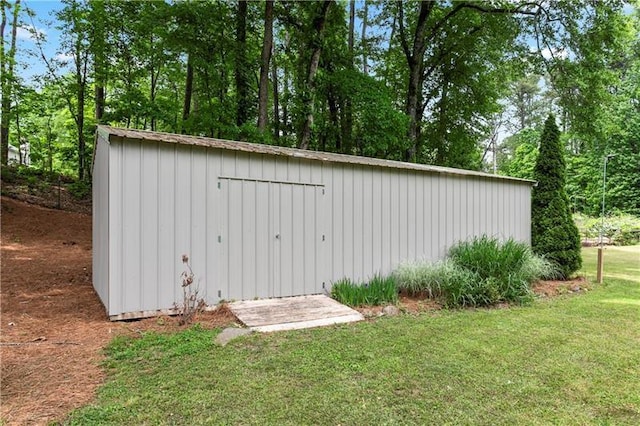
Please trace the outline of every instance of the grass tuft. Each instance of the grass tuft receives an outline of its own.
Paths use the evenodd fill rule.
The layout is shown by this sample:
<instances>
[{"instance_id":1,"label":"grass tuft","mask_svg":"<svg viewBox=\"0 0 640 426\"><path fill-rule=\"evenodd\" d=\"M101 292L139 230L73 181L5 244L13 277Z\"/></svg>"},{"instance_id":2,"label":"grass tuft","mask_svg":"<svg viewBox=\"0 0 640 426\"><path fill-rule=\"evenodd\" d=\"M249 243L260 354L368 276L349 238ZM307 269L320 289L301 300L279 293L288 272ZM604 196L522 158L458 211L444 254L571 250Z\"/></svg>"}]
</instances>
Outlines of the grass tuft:
<instances>
[{"instance_id":1,"label":"grass tuft","mask_svg":"<svg viewBox=\"0 0 640 426\"><path fill-rule=\"evenodd\" d=\"M396 303L398 298L398 290L394 278L391 276L384 277L377 274L367 283L356 283L347 278L338 281L332 285L331 296L339 302L352 307L368 305L372 306L390 303Z\"/></svg>"},{"instance_id":2,"label":"grass tuft","mask_svg":"<svg viewBox=\"0 0 640 426\"><path fill-rule=\"evenodd\" d=\"M419 295L424 295L429 298L437 299L445 295L447 289L453 286L457 283L470 281L475 278L472 273L460 267L448 260L431 263L427 261L422 260L418 261L407 261L402 263L394 270L393 275L400 290L414 296Z\"/></svg>"}]
</instances>

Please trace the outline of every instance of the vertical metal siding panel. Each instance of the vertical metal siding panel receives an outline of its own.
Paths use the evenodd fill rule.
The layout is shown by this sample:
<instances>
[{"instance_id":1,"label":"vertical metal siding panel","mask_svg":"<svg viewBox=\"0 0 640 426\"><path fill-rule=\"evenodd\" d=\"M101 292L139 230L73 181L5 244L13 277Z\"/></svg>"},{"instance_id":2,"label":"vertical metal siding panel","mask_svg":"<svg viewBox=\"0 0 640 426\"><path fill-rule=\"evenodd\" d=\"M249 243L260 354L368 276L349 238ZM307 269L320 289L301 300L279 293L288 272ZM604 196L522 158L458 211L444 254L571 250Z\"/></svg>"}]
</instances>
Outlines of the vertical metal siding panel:
<instances>
[{"instance_id":1,"label":"vertical metal siding panel","mask_svg":"<svg viewBox=\"0 0 640 426\"><path fill-rule=\"evenodd\" d=\"M492 214L493 221L492 230L493 230L492 235L495 238L500 238L501 209L501 204L499 198L499 191L498 186L495 182L491 181L487 183L491 186Z\"/></svg>"},{"instance_id":2,"label":"vertical metal siding panel","mask_svg":"<svg viewBox=\"0 0 640 426\"><path fill-rule=\"evenodd\" d=\"M264 160L265 156L260 154L252 154L247 158L248 164L248 175L247 176L256 179L264 179Z\"/></svg>"},{"instance_id":3,"label":"vertical metal siding panel","mask_svg":"<svg viewBox=\"0 0 640 426\"><path fill-rule=\"evenodd\" d=\"M345 276L344 267L344 258L343 254L344 240L344 210L343 206L344 180L344 170L342 165L334 165L332 168L332 185L330 194L332 202L332 219L331 238L330 245L331 243L332 265L332 280L339 280Z\"/></svg>"},{"instance_id":4,"label":"vertical metal siding panel","mask_svg":"<svg viewBox=\"0 0 640 426\"><path fill-rule=\"evenodd\" d=\"M501 241L504 239L506 226L505 221L505 200L506 196L504 187L498 183L492 180L492 184L494 187L496 202L497 213L496 236Z\"/></svg>"},{"instance_id":5,"label":"vertical metal siding panel","mask_svg":"<svg viewBox=\"0 0 640 426\"><path fill-rule=\"evenodd\" d=\"M296 234L296 213L293 209L294 194L292 185L280 184L280 200L279 214L281 215L280 224L280 232L281 256L280 260L281 270L281 279L282 283L281 291L284 296L294 294L294 281L297 277L296 270L300 261L300 251L296 251L297 247L294 240L300 236Z\"/></svg>"},{"instance_id":6,"label":"vertical metal siding panel","mask_svg":"<svg viewBox=\"0 0 640 426\"><path fill-rule=\"evenodd\" d=\"M275 179L277 180L286 181L289 177L289 159L287 158L275 157L276 165L276 174Z\"/></svg>"},{"instance_id":7,"label":"vertical metal siding panel","mask_svg":"<svg viewBox=\"0 0 640 426\"><path fill-rule=\"evenodd\" d=\"M312 163L308 161L300 160L299 165L299 176L297 182L307 183L311 183L313 179L312 178Z\"/></svg>"},{"instance_id":8,"label":"vertical metal siding panel","mask_svg":"<svg viewBox=\"0 0 640 426\"><path fill-rule=\"evenodd\" d=\"M505 221L506 227L506 233L505 238L513 237L515 239L513 223L514 219L513 202L513 194L514 188L512 184L503 184L503 192L506 195L503 200L504 206Z\"/></svg>"},{"instance_id":9,"label":"vertical metal siding panel","mask_svg":"<svg viewBox=\"0 0 640 426\"><path fill-rule=\"evenodd\" d=\"M141 274L139 284L141 288L141 303L140 310L153 310L172 307L170 306L159 306L158 269L158 177L158 142L141 143L141 165L140 169L141 187L140 221L141 233Z\"/></svg>"},{"instance_id":10,"label":"vertical metal siding panel","mask_svg":"<svg viewBox=\"0 0 640 426\"><path fill-rule=\"evenodd\" d=\"M123 147L123 168L122 173L124 185L122 186L123 214L122 230L123 234L122 249L122 273L123 281L122 304L123 312L132 312L141 310L142 306L141 293L141 199L141 146L139 142L125 143Z\"/></svg>"},{"instance_id":11,"label":"vertical metal siding panel","mask_svg":"<svg viewBox=\"0 0 640 426\"><path fill-rule=\"evenodd\" d=\"M206 236L209 223L209 213L207 209L207 197L208 190L206 148L200 147L193 147L191 154L191 167L190 165L191 181L190 195L191 201L191 215L190 219L191 227L191 247L190 258L195 278L196 285L199 292L198 296L207 300L207 283L210 278L209 273L213 271L207 261L207 245Z\"/></svg>"},{"instance_id":12,"label":"vertical metal siding panel","mask_svg":"<svg viewBox=\"0 0 640 426\"><path fill-rule=\"evenodd\" d=\"M172 144L158 144L158 183L159 189L157 197L158 221L158 245L157 249L158 269L158 283L159 293L157 297L159 306L166 307L171 306L177 301L175 296L177 292L176 287L179 283L179 273L176 268L181 264L177 258L183 253L176 253L175 234L176 224L175 215L176 151L176 146Z\"/></svg>"},{"instance_id":13,"label":"vertical metal siding panel","mask_svg":"<svg viewBox=\"0 0 640 426\"><path fill-rule=\"evenodd\" d=\"M521 217L523 221L520 225L523 227L524 235L524 241L531 245L531 190L533 189L528 184L525 188L523 184L522 202L523 208Z\"/></svg>"},{"instance_id":14,"label":"vertical metal siding panel","mask_svg":"<svg viewBox=\"0 0 640 426\"><path fill-rule=\"evenodd\" d=\"M392 192L391 187L391 173L386 170L381 170L381 202L379 207L381 214L381 265L384 269L383 273L386 273L390 267L392 254L391 249L391 244L392 224L391 220L392 211L391 196Z\"/></svg>"},{"instance_id":15,"label":"vertical metal siding panel","mask_svg":"<svg viewBox=\"0 0 640 426\"><path fill-rule=\"evenodd\" d=\"M380 272L384 269L383 244L383 232L382 213L384 206L383 199L384 199L382 183L384 178L384 173L379 170L375 170L372 177L372 201L370 206L372 214L371 232L372 234L372 259L374 267L371 269L375 272Z\"/></svg>"},{"instance_id":16,"label":"vertical metal siding panel","mask_svg":"<svg viewBox=\"0 0 640 426\"><path fill-rule=\"evenodd\" d=\"M494 188L491 181L485 181L484 184L485 188L485 192L487 195L487 230L486 234L490 237L495 237L496 229L497 217L496 202L494 192Z\"/></svg>"},{"instance_id":17,"label":"vertical metal siding panel","mask_svg":"<svg viewBox=\"0 0 640 426\"><path fill-rule=\"evenodd\" d=\"M434 253L433 244L437 231L434 225L434 200L435 196L434 185L434 176L425 174L421 177L424 185L423 206L424 215L423 218L423 237L424 241L423 252L423 257L428 260L434 260Z\"/></svg>"},{"instance_id":18,"label":"vertical metal siding panel","mask_svg":"<svg viewBox=\"0 0 640 426\"><path fill-rule=\"evenodd\" d=\"M331 215L329 210L330 204L330 199L328 193L328 185L315 188L314 194L316 210L315 223L316 242L315 247L316 253L314 270L315 292L321 292L329 289L331 273L330 267L327 256L330 236L328 232ZM316 162L311 164L311 179L313 183L323 184L325 182L324 178L327 173L327 167L322 163Z\"/></svg>"},{"instance_id":19,"label":"vertical metal siding panel","mask_svg":"<svg viewBox=\"0 0 640 426\"><path fill-rule=\"evenodd\" d=\"M269 200L270 192L270 184L263 182L258 182L255 197L255 243L252 247L255 260L255 274L254 278L256 288L255 293L255 297L265 298L271 296L270 284L272 257L272 249L271 222Z\"/></svg>"},{"instance_id":20,"label":"vertical metal siding panel","mask_svg":"<svg viewBox=\"0 0 640 426\"><path fill-rule=\"evenodd\" d=\"M416 223L416 207L417 203L416 196L416 176L414 172L407 172L407 205L406 225L405 227L407 235L406 246L406 252L405 259L415 259L417 254L416 243L416 234L417 230Z\"/></svg>"},{"instance_id":21,"label":"vertical metal siding panel","mask_svg":"<svg viewBox=\"0 0 640 426\"><path fill-rule=\"evenodd\" d=\"M456 211L459 207L459 197L460 197L458 185L458 180L453 176L448 176L446 180L447 184L447 237L445 250L447 249L458 239L459 227L459 218L460 212Z\"/></svg>"},{"instance_id":22,"label":"vertical metal siding panel","mask_svg":"<svg viewBox=\"0 0 640 426\"><path fill-rule=\"evenodd\" d=\"M225 177L232 177L236 176L236 159L235 152L226 150L220 150L221 164L221 175Z\"/></svg>"},{"instance_id":23,"label":"vertical metal siding panel","mask_svg":"<svg viewBox=\"0 0 640 426\"><path fill-rule=\"evenodd\" d=\"M235 153L235 164L236 168L235 172L235 176L240 177L249 177L250 173L250 154L249 154L239 151Z\"/></svg>"},{"instance_id":24,"label":"vertical metal siding panel","mask_svg":"<svg viewBox=\"0 0 640 426\"><path fill-rule=\"evenodd\" d=\"M185 270L181 257L184 254L192 257L192 226L191 222L192 214L192 197L191 160L192 150L192 146L177 146L175 153L175 182L174 205L174 233L175 255L172 261L176 269L176 276L172 278L177 282L181 273ZM178 303L183 296L181 288L176 284L173 293L173 300Z\"/></svg>"},{"instance_id":25,"label":"vertical metal siding panel","mask_svg":"<svg viewBox=\"0 0 640 426\"><path fill-rule=\"evenodd\" d=\"M448 213L447 204L448 200L447 193L448 195L447 178L440 175L438 177L438 219L437 224L439 230L438 235L438 246L437 248L438 258L443 258L445 253L446 248L448 231L447 230L448 222L450 222L450 218L448 218Z\"/></svg>"},{"instance_id":26,"label":"vertical metal siding panel","mask_svg":"<svg viewBox=\"0 0 640 426\"><path fill-rule=\"evenodd\" d=\"M207 269L206 292L206 302L211 305L218 303L222 297L222 283L221 262L223 250L222 245L218 240L221 228L223 206L222 189L222 183L218 178L221 166L220 159L219 150L209 149L206 152L207 171L206 206L207 215L206 242L206 257ZM217 186L220 182L220 188Z\"/></svg>"},{"instance_id":27,"label":"vertical metal siding panel","mask_svg":"<svg viewBox=\"0 0 640 426\"><path fill-rule=\"evenodd\" d=\"M122 208L123 186L123 142L117 141L112 141L109 150L109 240L109 302L108 311L109 315L116 315L123 312L122 297L123 288L122 261L123 231L122 227L123 215Z\"/></svg>"},{"instance_id":28,"label":"vertical metal siding panel","mask_svg":"<svg viewBox=\"0 0 640 426\"><path fill-rule=\"evenodd\" d=\"M400 220L399 216L400 200L400 183L398 175L395 171L390 173L390 212L390 248L391 250L389 262L390 266L398 263L400 255L399 243L400 235Z\"/></svg>"},{"instance_id":29,"label":"vertical metal siding panel","mask_svg":"<svg viewBox=\"0 0 640 426\"><path fill-rule=\"evenodd\" d=\"M343 232L342 236L343 252L343 272L345 276L354 278L355 273L354 266L354 209L353 205L354 201L354 175L353 166L349 165L345 165L343 169L343 197L342 201L343 205Z\"/></svg>"},{"instance_id":30,"label":"vertical metal siding panel","mask_svg":"<svg viewBox=\"0 0 640 426\"><path fill-rule=\"evenodd\" d=\"M494 210L493 206L494 202L493 198L491 182L484 180L481 186L482 186L481 193L483 194L485 207L485 216L483 234L489 236L489 237L493 236Z\"/></svg>"},{"instance_id":31,"label":"vertical metal siding panel","mask_svg":"<svg viewBox=\"0 0 640 426\"><path fill-rule=\"evenodd\" d=\"M450 177L451 185L451 191L450 195L451 203L450 202L451 208L448 215L452 218L451 225L452 232L450 236L450 240L447 248L450 247L462 238L462 232L461 219L462 215L461 208L461 180L456 177Z\"/></svg>"},{"instance_id":32,"label":"vertical metal siding panel","mask_svg":"<svg viewBox=\"0 0 640 426\"><path fill-rule=\"evenodd\" d=\"M425 220L426 216L425 205L425 182L426 176L422 173L415 173L415 200L416 209L415 216L415 222L416 230L415 228L416 242L416 258L425 258Z\"/></svg>"},{"instance_id":33,"label":"vertical metal siding panel","mask_svg":"<svg viewBox=\"0 0 640 426\"><path fill-rule=\"evenodd\" d=\"M270 185L269 192L269 212L271 229L269 229L270 235L270 239L269 243L272 250L271 274L270 291L270 296L275 297L279 297L283 295L282 278L282 258L283 254L282 231L281 225L283 218L283 214L281 211L281 197L280 184L276 184ZM277 234L279 237L275 238Z\"/></svg>"},{"instance_id":34,"label":"vertical metal siding panel","mask_svg":"<svg viewBox=\"0 0 640 426\"><path fill-rule=\"evenodd\" d=\"M399 252L398 257L394 263L394 265L401 261L406 259L408 255L408 207L409 203L408 198L408 171L401 170L398 175L398 189L399 193L398 214L398 244Z\"/></svg>"},{"instance_id":35,"label":"vertical metal siding panel","mask_svg":"<svg viewBox=\"0 0 640 426\"><path fill-rule=\"evenodd\" d=\"M316 209L317 210L316 219L316 253L314 269L315 292L320 293L328 291L330 287L330 272L328 268L327 259L328 236L327 233L327 216L328 198L326 194L327 189L322 187L316 187L314 192Z\"/></svg>"},{"instance_id":36,"label":"vertical metal siding panel","mask_svg":"<svg viewBox=\"0 0 640 426\"><path fill-rule=\"evenodd\" d=\"M272 156L268 156L264 155L262 162L262 167L263 179L272 180L276 179L276 164L275 160Z\"/></svg>"},{"instance_id":37,"label":"vertical metal siding panel","mask_svg":"<svg viewBox=\"0 0 640 426\"><path fill-rule=\"evenodd\" d=\"M484 212L482 211L480 203L482 197L480 193L480 180L477 178L473 178L473 207L472 211L473 219L473 236L480 236L482 233L480 229L481 218L484 216Z\"/></svg>"},{"instance_id":38,"label":"vertical metal siding panel","mask_svg":"<svg viewBox=\"0 0 640 426\"><path fill-rule=\"evenodd\" d=\"M316 248L318 239L316 225L317 208L316 201L316 187L304 185L300 187L302 194L302 199L304 214L302 217L303 234L303 249L302 253L303 257L303 278L302 282L303 286L302 290L300 294L312 294L316 292L316 286L315 279L316 273L315 269L317 252L316 254Z\"/></svg>"},{"instance_id":39,"label":"vertical metal siding panel","mask_svg":"<svg viewBox=\"0 0 640 426\"><path fill-rule=\"evenodd\" d=\"M360 167L353 167L353 191L350 197L352 201L352 218L353 241L352 248L353 252L352 257L352 270L353 277L362 280L366 278L363 268L364 234L363 236L364 226L363 215L364 211L363 206L364 177L365 169Z\"/></svg>"},{"instance_id":40,"label":"vertical metal siding panel","mask_svg":"<svg viewBox=\"0 0 640 426\"><path fill-rule=\"evenodd\" d=\"M459 240L467 240L471 236L469 222L473 222L472 213L469 209L470 204L468 198L470 194L469 187L472 183L471 178L465 179L458 179L460 190L459 220L460 224L459 236Z\"/></svg>"},{"instance_id":41,"label":"vertical metal siding panel","mask_svg":"<svg viewBox=\"0 0 640 426\"><path fill-rule=\"evenodd\" d=\"M292 248L292 256L286 260L291 263L292 271L292 278L290 295L296 295L303 294L304 290L304 282L305 278L304 274L306 250L305 241L305 217L309 212L306 211L304 201L304 187L297 185L285 185L290 188L291 196L289 200L289 204L286 208L291 210L292 219L292 227L291 231L287 237L291 242Z\"/></svg>"},{"instance_id":42,"label":"vertical metal siding panel","mask_svg":"<svg viewBox=\"0 0 640 426\"><path fill-rule=\"evenodd\" d=\"M220 256L218 260L219 276L219 282L218 286L221 298L227 300L231 300L230 294L229 275L229 257L228 248L229 237L230 181L226 179L219 179L220 191L219 197L220 201L219 208L219 226L216 238L218 244ZM219 157L221 172L224 165L224 158L220 152Z\"/></svg>"},{"instance_id":43,"label":"vertical metal siding panel","mask_svg":"<svg viewBox=\"0 0 640 426\"><path fill-rule=\"evenodd\" d=\"M92 194L92 239L93 243L92 258L92 283L108 314L109 304L109 179L109 143L99 135L96 140L94 166L93 164L92 185L93 189Z\"/></svg>"},{"instance_id":44,"label":"vertical metal siding panel","mask_svg":"<svg viewBox=\"0 0 640 426\"><path fill-rule=\"evenodd\" d=\"M361 227L363 238L362 268L364 268L362 274L369 277L380 268L375 265L374 257L373 242L374 233L373 230L373 214L374 210L372 205L373 201L373 184L375 173L375 169L363 169L362 213Z\"/></svg>"},{"instance_id":45,"label":"vertical metal siding panel","mask_svg":"<svg viewBox=\"0 0 640 426\"><path fill-rule=\"evenodd\" d=\"M232 211L232 214L239 216L242 224L242 233L238 235L240 247L239 252L241 257L233 259L234 268L241 269L241 275L242 299L250 299L257 296L256 267L256 263L257 259L255 250L257 242L256 227L256 188L257 182L253 181L239 181L241 186L241 210Z\"/></svg>"},{"instance_id":46,"label":"vertical metal siding panel","mask_svg":"<svg viewBox=\"0 0 640 426\"><path fill-rule=\"evenodd\" d=\"M242 266L243 222L242 212L243 204L243 182L238 180L227 180L228 192L227 215L227 226L226 239L223 235L223 241L226 240L227 253L226 260L227 258L228 295L231 300L242 300L244 295L243 292L243 270Z\"/></svg>"}]
</instances>

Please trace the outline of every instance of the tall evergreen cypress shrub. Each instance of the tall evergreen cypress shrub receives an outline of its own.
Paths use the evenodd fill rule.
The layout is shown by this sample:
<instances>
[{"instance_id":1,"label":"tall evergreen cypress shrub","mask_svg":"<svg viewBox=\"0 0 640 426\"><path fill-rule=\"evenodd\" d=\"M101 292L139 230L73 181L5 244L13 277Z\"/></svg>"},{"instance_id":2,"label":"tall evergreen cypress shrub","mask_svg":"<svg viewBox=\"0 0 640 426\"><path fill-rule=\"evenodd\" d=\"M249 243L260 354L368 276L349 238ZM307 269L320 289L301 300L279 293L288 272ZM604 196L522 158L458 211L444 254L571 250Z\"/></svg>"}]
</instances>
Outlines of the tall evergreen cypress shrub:
<instances>
[{"instance_id":1,"label":"tall evergreen cypress shrub","mask_svg":"<svg viewBox=\"0 0 640 426\"><path fill-rule=\"evenodd\" d=\"M551 114L546 121L540 143L539 151L534 171L534 179L539 183L533 188L532 201L532 247L535 253L544 257L557 265L559 272L563 278L568 278L581 267L580 240L579 232L572 218L565 189L565 162L562 147L560 143L560 133L555 121L555 117Z\"/></svg>"}]
</instances>

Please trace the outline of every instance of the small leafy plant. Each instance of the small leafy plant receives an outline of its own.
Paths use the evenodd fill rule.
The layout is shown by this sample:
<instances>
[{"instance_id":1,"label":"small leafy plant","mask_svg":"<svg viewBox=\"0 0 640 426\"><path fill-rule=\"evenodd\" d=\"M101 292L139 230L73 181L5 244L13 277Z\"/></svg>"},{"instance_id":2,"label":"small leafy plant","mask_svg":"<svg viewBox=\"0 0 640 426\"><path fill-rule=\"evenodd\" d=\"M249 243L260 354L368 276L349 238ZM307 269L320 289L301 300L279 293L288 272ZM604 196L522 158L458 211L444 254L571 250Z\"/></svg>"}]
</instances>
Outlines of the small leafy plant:
<instances>
[{"instance_id":1,"label":"small leafy plant","mask_svg":"<svg viewBox=\"0 0 640 426\"><path fill-rule=\"evenodd\" d=\"M389 303L396 303L398 298L398 290L394 278L390 276L385 277L377 274L367 283L358 283L354 282L347 277L332 284L331 296L339 302L352 307L367 305L374 306Z\"/></svg>"},{"instance_id":2,"label":"small leafy plant","mask_svg":"<svg viewBox=\"0 0 640 426\"><path fill-rule=\"evenodd\" d=\"M203 311L206 304L203 298L198 299L199 290L198 285L194 286L194 273L189 263L189 259L188 255L184 254L182 256L182 261L185 266L185 270L181 274L181 285L183 292L183 299L181 305L175 307L178 309L179 323L181 325L190 324L198 313Z\"/></svg>"}]
</instances>

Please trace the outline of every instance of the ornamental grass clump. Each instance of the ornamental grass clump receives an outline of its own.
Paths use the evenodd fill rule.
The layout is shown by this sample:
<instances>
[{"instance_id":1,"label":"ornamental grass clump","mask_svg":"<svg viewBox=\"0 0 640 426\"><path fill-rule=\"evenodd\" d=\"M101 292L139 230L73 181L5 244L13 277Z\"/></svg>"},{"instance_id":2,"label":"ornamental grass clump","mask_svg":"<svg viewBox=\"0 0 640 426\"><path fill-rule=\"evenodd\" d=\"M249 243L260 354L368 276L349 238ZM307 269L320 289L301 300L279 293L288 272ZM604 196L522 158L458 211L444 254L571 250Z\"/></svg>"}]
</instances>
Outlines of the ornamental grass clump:
<instances>
[{"instance_id":1,"label":"ornamental grass clump","mask_svg":"<svg viewBox=\"0 0 640 426\"><path fill-rule=\"evenodd\" d=\"M409 295L414 296L423 295L428 298L437 299L443 296L447 289L459 283L469 282L475 279L472 273L448 260L432 263L425 260L417 260L415 261L406 261L402 263L394 270L393 274L399 290L405 292Z\"/></svg>"},{"instance_id":2,"label":"ornamental grass clump","mask_svg":"<svg viewBox=\"0 0 640 426\"><path fill-rule=\"evenodd\" d=\"M338 281L332 284L331 297L343 304L354 307L368 305L372 306L390 303L396 303L398 299L398 290L394 278L390 276L385 277L380 275L376 275L367 283L357 283L347 278Z\"/></svg>"},{"instance_id":3,"label":"ornamental grass clump","mask_svg":"<svg viewBox=\"0 0 640 426\"><path fill-rule=\"evenodd\" d=\"M455 307L474 306L484 306L502 302L513 302L523 304L532 301L534 296L531 286L537 279L557 277L558 273L552 263L537 255L525 244L512 239L502 242L497 239L484 236L468 241L459 243L450 249L448 255L451 262L475 276L475 280L460 281L452 283L445 291L446 305Z\"/></svg>"}]
</instances>

